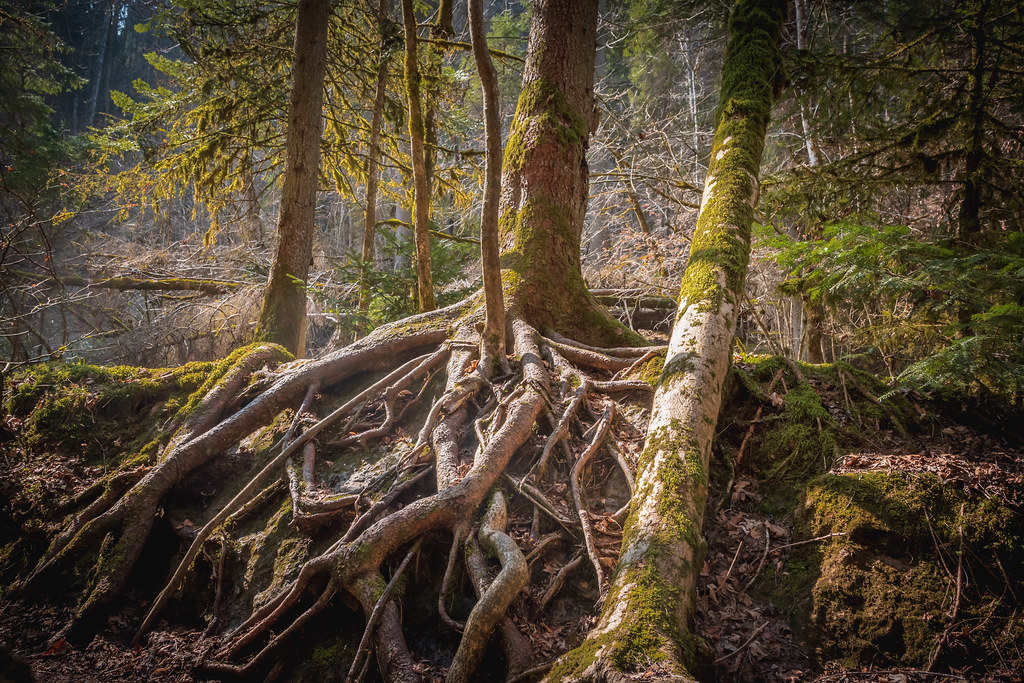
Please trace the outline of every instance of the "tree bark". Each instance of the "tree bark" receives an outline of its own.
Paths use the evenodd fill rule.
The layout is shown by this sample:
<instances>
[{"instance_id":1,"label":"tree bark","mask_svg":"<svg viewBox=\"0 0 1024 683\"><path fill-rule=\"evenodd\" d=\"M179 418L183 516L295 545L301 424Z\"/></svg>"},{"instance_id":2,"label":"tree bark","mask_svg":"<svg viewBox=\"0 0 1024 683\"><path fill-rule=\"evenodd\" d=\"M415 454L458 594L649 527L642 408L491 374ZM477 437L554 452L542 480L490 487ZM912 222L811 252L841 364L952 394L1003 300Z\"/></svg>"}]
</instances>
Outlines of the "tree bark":
<instances>
[{"instance_id":1,"label":"tree bark","mask_svg":"<svg viewBox=\"0 0 1024 683\"><path fill-rule=\"evenodd\" d=\"M402 0L405 41L405 74L409 111L409 126L413 172L414 198L414 233L418 304L420 312L433 310L435 306L431 269L429 224L431 199L428 184L424 145L424 125L417 54L417 25L412 0Z\"/></svg>"},{"instance_id":2,"label":"tree bark","mask_svg":"<svg viewBox=\"0 0 1024 683\"><path fill-rule=\"evenodd\" d=\"M454 36L453 15L453 0L439 0L435 22L431 26L429 36L432 43L430 47L427 71L430 78L439 81L442 71L444 51L442 46L451 41ZM435 87L435 94L428 94L425 118L425 162L427 191L433 196L435 170L438 148L437 125L437 95Z\"/></svg>"},{"instance_id":3,"label":"tree bark","mask_svg":"<svg viewBox=\"0 0 1024 683\"><path fill-rule=\"evenodd\" d=\"M794 331L794 343L793 350L797 360L806 359L808 363L819 364L824 362L823 340L824 308L820 301L814 302L798 294L793 299ZM801 124L809 166L815 169L819 164L819 157L811 134L806 105L801 101L799 108ZM794 0L796 29L797 49L802 52L806 47L807 6L805 0Z\"/></svg>"},{"instance_id":4,"label":"tree bark","mask_svg":"<svg viewBox=\"0 0 1024 683\"><path fill-rule=\"evenodd\" d=\"M502 149L501 142L500 98L496 73L488 49L484 21L482 0L469 0L468 11L472 46L482 86L485 126L486 159L481 224L481 256L485 305L485 327L483 335L481 365L486 372L506 370L504 305L501 280L498 234L498 212L501 188Z\"/></svg>"},{"instance_id":5,"label":"tree bark","mask_svg":"<svg viewBox=\"0 0 1024 683\"><path fill-rule=\"evenodd\" d=\"M970 125L962 178L963 194L958 211L957 219L958 237L969 250L976 248L981 232L981 187L980 170L984 155L983 145L985 112L984 99L986 60L986 36L984 24L989 2L984 0L979 6L971 27L971 61L967 82L968 97L967 102ZM959 302L957 313L959 337L973 336L971 320L977 309L976 302Z\"/></svg>"},{"instance_id":6,"label":"tree bark","mask_svg":"<svg viewBox=\"0 0 1024 683\"><path fill-rule=\"evenodd\" d=\"M625 529L620 560L599 621L582 646L562 658L547 680L627 680L637 671L647 670L646 680L693 680L696 640L690 630L695 607L695 586L705 544L700 536L707 492L709 456L749 258L751 225L759 191L758 174L779 66L777 42L786 8L783 0L739 0L732 12L714 138L702 205L680 294L678 311L638 468L637 487Z\"/></svg>"},{"instance_id":7,"label":"tree bark","mask_svg":"<svg viewBox=\"0 0 1024 683\"><path fill-rule=\"evenodd\" d=\"M580 263L580 242L589 189L586 153L592 124L596 122L593 88L598 0L548 0L534 4L521 92L504 154L499 230L504 289L510 311L523 316L537 326L590 339L594 344L644 343L642 339L619 324L612 324L590 295L583 280Z\"/></svg>"},{"instance_id":8,"label":"tree bark","mask_svg":"<svg viewBox=\"0 0 1024 683\"><path fill-rule=\"evenodd\" d=\"M330 10L330 0L300 0L298 5L294 46L295 58L292 75L283 190L278 224L279 244L272 264L259 318L256 335L257 339L281 344L298 358L304 355L306 326L306 298L305 285L311 260L318 177L328 21Z\"/></svg>"}]
</instances>

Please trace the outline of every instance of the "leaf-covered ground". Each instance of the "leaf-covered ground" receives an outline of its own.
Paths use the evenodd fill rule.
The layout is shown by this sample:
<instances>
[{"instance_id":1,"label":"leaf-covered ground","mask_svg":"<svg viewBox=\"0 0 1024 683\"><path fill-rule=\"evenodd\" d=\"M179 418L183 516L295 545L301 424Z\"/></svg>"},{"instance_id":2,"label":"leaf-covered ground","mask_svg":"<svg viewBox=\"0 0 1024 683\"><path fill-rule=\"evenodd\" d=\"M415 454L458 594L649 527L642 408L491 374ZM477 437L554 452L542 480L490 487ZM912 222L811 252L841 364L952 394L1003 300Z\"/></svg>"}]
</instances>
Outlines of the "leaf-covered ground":
<instances>
[{"instance_id":1,"label":"leaf-covered ground","mask_svg":"<svg viewBox=\"0 0 1024 683\"><path fill-rule=\"evenodd\" d=\"M906 681L945 680L1017 681L1024 670L1022 604L1024 453L1012 420L1003 420L1003 430L980 426L970 415L912 394L878 399L885 387L864 373L838 366L792 366L777 359L738 358L727 402L720 419L709 511L704 531L708 546L698 591L706 680ZM33 552L38 554L60 516L45 521L29 514L49 501L65 501L87 488L109 466L103 440L146 443L150 423L198 384L183 373L171 394L152 392L116 403L120 418L111 423L103 416L114 397L102 381L47 373L45 381L74 388L55 427L73 423L83 438L76 440L64 428L60 441L48 441L39 415L7 411L0 449L3 594L0 639L29 664L38 681L208 681L195 668L222 645L215 629L204 635L212 607L190 605L186 595L139 647L128 644L164 576L174 548L190 532L189 499L167 514L168 524L98 637L80 648L54 638L73 607L58 600L39 605L17 601L11 584ZM568 573L567 588L539 617L535 608L545 597L535 588L513 605L513 619L543 660L579 642L593 618L597 590L586 560ZM361 618L340 605L309 627L285 665L269 672L281 680L341 680L361 631ZM538 544L530 535L530 516L513 502L509 527L545 587L578 553L568 545L531 554ZM642 442L643 407L636 407L612 426L627 460L633 460ZM607 478L614 466L596 466L586 495L596 508L615 509L621 502ZM619 530L609 517L593 516L602 565L609 570L618 554ZM206 584L204 596L220 592L215 554L210 551L192 581ZM231 457L237 471L251 467L254 454L243 449ZM260 517L247 540L271 534L272 522ZM421 673L440 680L444 671L424 660ZM568 511L566 494L551 499ZM222 610L231 586L225 581ZM437 630L425 621L414 628ZM439 541L432 555L445 554Z\"/></svg>"}]
</instances>

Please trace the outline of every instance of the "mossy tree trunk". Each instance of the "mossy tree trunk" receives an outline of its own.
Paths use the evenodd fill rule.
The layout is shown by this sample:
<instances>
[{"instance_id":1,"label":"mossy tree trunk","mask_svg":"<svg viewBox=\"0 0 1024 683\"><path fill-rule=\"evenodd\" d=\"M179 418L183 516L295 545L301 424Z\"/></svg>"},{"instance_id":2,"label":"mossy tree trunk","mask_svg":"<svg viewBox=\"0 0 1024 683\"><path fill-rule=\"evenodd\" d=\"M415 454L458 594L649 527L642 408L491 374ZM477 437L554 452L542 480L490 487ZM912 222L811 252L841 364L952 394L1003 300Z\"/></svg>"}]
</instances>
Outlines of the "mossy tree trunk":
<instances>
[{"instance_id":1,"label":"mossy tree trunk","mask_svg":"<svg viewBox=\"0 0 1024 683\"><path fill-rule=\"evenodd\" d=\"M777 42L786 6L779 0L739 0L732 12L715 133L703 200L681 289L678 310L637 473L637 487L626 524L619 563L599 621L582 646L565 656L551 673L549 680L628 680L636 671L648 670L650 680L692 678L696 640L689 628L694 614L696 578L702 564L703 541L700 537L707 491L707 468L749 258L751 225L759 191L758 174L779 66Z\"/></svg>"},{"instance_id":2,"label":"mossy tree trunk","mask_svg":"<svg viewBox=\"0 0 1024 683\"><path fill-rule=\"evenodd\" d=\"M311 259L318 176L328 24L330 0L300 0L298 4L287 134L284 180L278 226L279 243L273 260L257 326L256 339L280 344L296 356L304 356L306 325L306 283Z\"/></svg>"},{"instance_id":3,"label":"mossy tree trunk","mask_svg":"<svg viewBox=\"0 0 1024 683\"><path fill-rule=\"evenodd\" d=\"M617 324L612 327L587 290L580 267L580 244L589 187L586 155L591 127L596 120L593 87L598 9L598 0L552 0L534 5L520 97L504 155L499 230L504 287L509 308L537 326L592 339L593 343L642 340Z\"/></svg>"},{"instance_id":4,"label":"mossy tree trunk","mask_svg":"<svg viewBox=\"0 0 1024 683\"><path fill-rule=\"evenodd\" d=\"M421 93L421 82L417 54L417 24L412 0L402 0L405 43L405 77L407 92L408 116L413 174L414 202L414 233L418 307L421 312L436 308L432 281L429 226L431 197L428 183L424 144L425 135Z\"/></svg>"}]
</instances>

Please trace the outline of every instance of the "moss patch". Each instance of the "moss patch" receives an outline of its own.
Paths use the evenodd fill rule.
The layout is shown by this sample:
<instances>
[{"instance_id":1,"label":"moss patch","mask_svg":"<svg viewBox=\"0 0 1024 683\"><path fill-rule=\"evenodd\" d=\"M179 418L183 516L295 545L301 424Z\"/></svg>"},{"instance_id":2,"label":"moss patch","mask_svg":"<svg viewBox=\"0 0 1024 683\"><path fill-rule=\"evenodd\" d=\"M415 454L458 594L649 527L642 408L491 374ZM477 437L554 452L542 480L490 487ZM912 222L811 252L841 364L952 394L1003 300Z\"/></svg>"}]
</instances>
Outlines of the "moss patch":
<instances>
[{"instance_id":1,"label":"moss patch","mask_svg":"<svg viewBox=\"0 0 1024 683\"><path fill-rule=\"evenodd\" d=\"M953 607L956 573L962 570L972 586L963 589L957 611L957 623L963 625L963 636L953 648L948 642L944 651L958 663L972 650L1007 636L1004 628L1012 606L998 600L1006 581L995 570L997 558L1017 586L1024 577L1024 528L1018 515L996 501L972 497L931 475L913 476L888 472L872 472L856 475L822 475L811 482L797 516L799 537L811 538L834 533L846 534L792 555L783 570L783 579L769 594L779 607L794 606L795 630L805 637L819 663L836 662L846 667L877 666L921 667L929 662L941 633L949 626Z\"/></svg>"}]
</instances>

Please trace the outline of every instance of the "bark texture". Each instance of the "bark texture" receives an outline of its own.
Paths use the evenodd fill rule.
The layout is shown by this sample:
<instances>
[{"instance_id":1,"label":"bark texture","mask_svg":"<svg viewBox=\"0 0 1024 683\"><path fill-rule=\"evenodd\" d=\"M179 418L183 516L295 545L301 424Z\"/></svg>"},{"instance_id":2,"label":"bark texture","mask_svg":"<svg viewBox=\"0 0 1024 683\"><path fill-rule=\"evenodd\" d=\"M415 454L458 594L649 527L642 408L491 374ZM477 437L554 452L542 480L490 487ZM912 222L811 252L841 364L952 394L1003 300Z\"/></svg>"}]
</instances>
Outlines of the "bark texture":
<instances>
[{"instance_id":1,"label":"bark texture","mask_svg":"<svg viewBox=\"0 0 1024 683\"><path fill-rule=\"evenodd\" d=\"M596 119L593 87L598 9L598 0L545 0L534 5L522 87L504 157L499 225L504 287L511 308L540 326L583 335L594 343L643 342L620 325L611 326L586 289L580 266L580 242L588 195L588 168L586 156L591 126Z\"/></svg>"},{"instance_id":2,"label":"bark texture","mask_svg":"<svg viewBox=\"0 0 1024 683\"><path fill-rule=\"evenodd\" d=\"M690 631L695 601L695 582L702 563L703 542L700 535L707 492L707 468L749 256L751 223L759 191L758 174L779 66L777 45L785 4L776 0L740 0L732 11L712 152L699 219L681 289L678 310L637 473L637 489L625 527L621 557L598 624L578 650L568 653L552 671L548 680L628 680L634 672L646 670L651 680L692 679L696 640Z\"/></svg>"},{"instance_id":3,"label":"bark texture","mask_svg":"<svg viewBox=\"0 0 1024 683\"><path fill-rule=\"evenodd\" d=\"M257 327L256 339L280 344L297 357L304 355L306 324L306 298L305 285L311 260L318 176L328 20L330 9L330 0L301 0L298 4L287 136L284 180L278 228L279 244L271 268Z\"/></svg>"},{"instance_id":4,"label":"bark texture","mask_svg":"<svg viewBox=\"0 0 1024 683\"><path fill-rule=\"evenodd\" d=\"M481 226L481 256L486 314L481 363L486 372L506 370L504 306L501 281L498 230L498 211L500 198L502 161L500 103L497 77L487 45L482 0L469 0L468 14L473 51L482 86L485 123L486 159Z\"/></svg>"},{"instance_id":5,"label":"bark texture","mask_svg":"<svg viewBox=\"0 0 1024 683\"><path fill-rule=\"evenodd\" d=\"M412 0L402 0L402 7L405 41L405 76L409 111L408 115L413 173L414 197L414 233L419 311L429 311L435 308L431 269L429 224L431 199L427 173L424 144L425 131L421 92L421 82L417 54L417 26Z\"/></svg>"}]
</instances>

